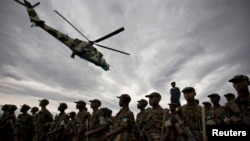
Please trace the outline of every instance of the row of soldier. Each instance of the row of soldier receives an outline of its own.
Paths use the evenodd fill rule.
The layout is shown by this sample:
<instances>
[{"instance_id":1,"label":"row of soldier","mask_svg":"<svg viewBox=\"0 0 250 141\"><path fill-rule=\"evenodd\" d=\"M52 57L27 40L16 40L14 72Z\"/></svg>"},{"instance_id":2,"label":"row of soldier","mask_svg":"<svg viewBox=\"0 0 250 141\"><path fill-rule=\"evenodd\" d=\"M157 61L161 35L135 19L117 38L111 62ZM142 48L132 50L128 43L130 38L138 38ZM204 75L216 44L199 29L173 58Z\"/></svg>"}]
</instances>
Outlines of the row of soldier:
<instances>
[{"instance_id":1,"label":"row of soldier","mask_svg":"<svg viewBox=\"0 0 250 141\"><path fill-rule=\"evenodd\" d=\"M157 91L145 96L149 99L148 100L142 99L138 101L137 107L141 111L135 115L130 109L129 104L132 98L127 94L118 95L121 110L112 118L112 110L108 108L101 108L101 101L97 99L90 100L93 113L89 113L86 109L86 103L82 100L75 102L78 112L64 113L67 108L67 103L60 103L58 107L59 112L54 118L46 107L50 102L46 99L40 100L40 110L36 107L30 109L33 115L29 115L27 112L30 108L26 103L20 109L21 112L16 119L14 111L18 108L14 105L5 105L1 108L4 112L0 121L0 138L9 141L17 140L20 141L79 141L130 141L136 140L141 141L180 141L184 140L203 141L207 140L206 127L210 125L250 125L250 95L248 85L250 84L249 79L246 75L237 75L228 81L231 82L236 91L237 96L231 93L224 96L228 99L225 105L219 105L220 95L215 93L208 96L212 102L203 102L204 106L200 106L195 100L196 92L194 87L185 87L182 91L187 104L179 105L175 103L169 103L169 108L164 109L160 104L161 96ZM146 108L149 103L150 108Z\"/></svg>"}]
</instances>

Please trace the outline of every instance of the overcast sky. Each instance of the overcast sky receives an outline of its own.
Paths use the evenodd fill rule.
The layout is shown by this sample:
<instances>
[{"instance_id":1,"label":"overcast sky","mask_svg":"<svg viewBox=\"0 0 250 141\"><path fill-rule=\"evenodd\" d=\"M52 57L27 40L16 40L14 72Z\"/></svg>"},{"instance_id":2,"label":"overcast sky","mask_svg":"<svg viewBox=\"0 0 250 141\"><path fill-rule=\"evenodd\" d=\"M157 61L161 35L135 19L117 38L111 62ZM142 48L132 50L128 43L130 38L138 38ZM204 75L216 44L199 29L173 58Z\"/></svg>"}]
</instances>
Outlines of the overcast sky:
<instances>
[{"instance_id":1,"label":"overcast sky","mask_svg":"<svg viewBox=\"0 0 250 141\"><path fill-rule=\"evenodd\" d=\"M89 62L78 57L70 58L71 50L39 27L30 28L31 24L25 8L12 0L1 0L0 17L1 21L0 28L0 105L7 104L15 104L19 107L25 103L31 106L38 106L40 99L47 98L50 102L48 109L54 113L58 113L57 108L60 102L66 102L69 107L66 112L76 111L74 101L85 100L90 112L93 112L89 107L89 100L97 98L102 101L102 107L112 108L114 116L120 108L116 97L124 93L130 94L132 98L130 106L134 113L138 112L136 105L138 100L155 91L162 95L161 106L167 108L170 101L170 83L175 80L181 91L184 87L193 86L197 92L196 98L201 102L208 101L207 95L215 92L221 94L221 105L225 103L224 93L235 92L228 80L237 74L245 74L250 76L250 65L249 61L250 49L250 0L244 0L76 0L72 1L66 0L42 0L40 5L35 8L39 16L48 25L74 38L87 41L66 22L52 10L57 10L73 24L86 36L91 40L97 39L123 26L125 31L99 43L112 48L130 53L129 56L109 50L97 47L103 54L106 61L111 66L111 70L107 71ZM186 104L182 94L181 103ZM38 0L29 0L34 5Z\"/></svg>"}]
</instances>

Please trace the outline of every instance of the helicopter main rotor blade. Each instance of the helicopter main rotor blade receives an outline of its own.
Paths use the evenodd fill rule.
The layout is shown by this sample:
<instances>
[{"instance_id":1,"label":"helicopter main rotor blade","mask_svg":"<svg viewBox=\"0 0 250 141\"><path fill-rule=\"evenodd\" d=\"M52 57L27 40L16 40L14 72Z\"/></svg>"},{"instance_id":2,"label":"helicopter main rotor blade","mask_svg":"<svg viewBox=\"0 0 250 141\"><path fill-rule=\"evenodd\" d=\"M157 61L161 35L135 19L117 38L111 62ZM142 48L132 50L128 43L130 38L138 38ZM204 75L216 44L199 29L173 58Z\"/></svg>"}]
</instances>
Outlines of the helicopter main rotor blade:
<instances>
[{"instance_id":1,"label":"helicopter main rotor blade","mask_svg":"<svg viewBox=\"0 0 250 141\"><path fill-rule=\"evenodd\" d=\"M94 43L96 45L100 47L114 51L128 55L130 55L130 54L122 51L111 48L98 44Z\"/></svg>"},{"instance_id":2,"label":"helicopter main rotor blade","mask_svg":"<svg viewBox=\"0 0 250 141\"><path fill-rule=\"evenodd\" d=\"M85 36L72 24L70 24L72 23L68 21L65 17L61 15L58 11L55 10L53 11L57 14L67 22L80 34L87 40L90 42L90 40Z\"/></svg>"},{"instance_id":3,"label":"helicopter main rotor blade","mask_svg":"<svg viewBox=\"0 0 250 141\"><path fill-rule=\"evenodd\" d=\"M119 33L120 32L125 30L124 27L122 27L118 29L117 30L106 35L92 42L99 42L108 38L114 35Z\"/></svg>"}]
</instances>

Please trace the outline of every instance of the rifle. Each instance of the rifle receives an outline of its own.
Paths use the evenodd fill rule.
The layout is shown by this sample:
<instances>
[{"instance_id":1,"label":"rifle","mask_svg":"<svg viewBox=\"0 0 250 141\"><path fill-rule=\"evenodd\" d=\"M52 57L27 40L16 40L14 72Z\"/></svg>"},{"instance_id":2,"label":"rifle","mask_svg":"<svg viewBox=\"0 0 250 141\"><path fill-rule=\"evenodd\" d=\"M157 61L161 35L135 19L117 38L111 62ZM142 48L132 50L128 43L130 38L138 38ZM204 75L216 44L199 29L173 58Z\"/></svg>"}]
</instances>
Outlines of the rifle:
<instances>
[{"instance_id":1,"label":"rifle","mask_svg":"<svg viewBox=\"0 0 250 141\"><path fill-rule=\"evenodd\" d=\"M145 125L144 125L142 130L141 131L137 124L135 124L136 129L139 131L140 135L139 136L138 141L144 141L144 135L145 135L148 141L152 141L152 140L147 131L143 130L145 129Z\"/></svg>"},{"instance_id":2,"label":"rifle","mask_svg":"<svg viewBox=\"0 0 250 141\"><path fill-rule=\"evenodd\" d=\"M177 132L181 135L186 134L188 137L188 141L196 141L196 140L192 132L189 128L184 126L180 118L177 114L174 114L174 119L179 123L174 124L176 125L175 128L176 126L177 131L180 131L180 129L177 129L178 127L182 127L180 128L184 131L179 132Z\"/></svg>"}]
</instances>

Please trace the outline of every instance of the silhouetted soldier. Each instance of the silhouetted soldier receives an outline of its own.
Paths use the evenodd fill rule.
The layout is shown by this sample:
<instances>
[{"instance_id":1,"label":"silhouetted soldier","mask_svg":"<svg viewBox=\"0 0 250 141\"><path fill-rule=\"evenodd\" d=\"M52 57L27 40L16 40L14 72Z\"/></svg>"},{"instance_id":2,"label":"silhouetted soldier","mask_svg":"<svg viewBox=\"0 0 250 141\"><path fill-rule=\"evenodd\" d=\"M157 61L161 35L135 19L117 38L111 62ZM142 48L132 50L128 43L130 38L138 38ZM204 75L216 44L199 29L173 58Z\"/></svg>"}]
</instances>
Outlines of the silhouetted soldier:
<instances>
[{"instance_id":1,"label":"silhouetted soldier","mask_svg":"<svg viewBox=\"0 0 250 141\"><path fill-rule=\"evenodd\" d=\"M66 103L60 103L58 107L58 111L60 112L55 118L52 124L51 123L51 128L49 132L48 131L47 136L50 140L51 141L62 141L64 136L63 132L64 130L64 128L67 122L67 113L66 115L65 111L68 107Z\"/></svg>"},{"instance_id":2,"label":"silhouetted soldier","mask_svg":"<svg viewBox=\"0 0 250 141\"><path fill-rule=\"evenodd\" d=\"M153 92L148 95L145 96L149 98L149 104L151 107L147 112L145 128L145 131L143 131L147 134L149 134L150 139L153 141L159 141L163 135L165 131L165 121L167 121L167 117L166 112L159 104L159 103L161 100L161 95L157 92Z\"/></svg>"},{"instance_id":3,"label":"silhouetted soldier","mask_svg":"<svg viewBox=\"0 0 250 141\"><path fill-rule=\"evenodd\" d=\"M64 141L73 141L75 136L77 135L76 128L75 129L76 125L76 121L75 118L76 114L73 110L72 112L68 113L68 118L67 122L68 121L65 126L64 131Z\"/></svg>"},{"instance_id":4,"label":"silhouetted soldier","mask_svg":"<svg viewBox=\"0 0 250 141\"><path fill-rule=\"evenodd\" d=\"M7 120L8 122L9 115L10 115L8 110L10 105L8 104L6 104L2 106L2 109L3 113L0 119L0 139L4 139L7 138L7 130L6 130L8 127Z\"/></svg>"},{"instance_id":5,"label":"silhouetted soldier","mask_svg":"<svg viewBox=\"0 0 250 141\"><path fill-rule=\"evenodd\" d=\"M35 140L37 131L38 131L37 118L37 113L39 110L39 108L35 106L31 108L30 112L32 113L33 121L33 125L32 129L30 133L32 136L33 140Z\"/></svg>"},{"instance_id":6,"label":"silhouetted soldier","mask_svg":"<svg viewBox=\"0 0 250 141\"><path fill-rule=\"evenodd\" d=\"M210 98L210 99L212 103L212 106L210 110L211 118L214 122L215 125L226 124L225 122L227 117L226 111L224 106L220 105L220 95L216 93L213 93L207 96Z\"/></svg>"},{"instance_id":7,"label":"silhouetted soldier","mask_svg":"<svg viewBox=\"0 0 250 141\"><path fill-rule=\"evenodd\" d=\"M181 106L180 111L176 112L178 113L178 116L175 116L175 118L179 126L183 128L184 132L179 132L179 135L178 140L186 140L190 139L195 138L196 141L201 141L203 140L202 131L203 129L201 125L202 125L202 107L195 102L196 91L195 90L193 87L185 87L182 91L184 95L184 97L187 103L185 105Z\"/></svg>"},{"instance_id":8,"label":"silhouetted soldier","mask_svg":"<svg viewBox=\"0 0 250 141\"><path fill-rule=\"evenodd\" d=\"M115 139L113 140L118 141L131 141L134 139L133 134L133 128L135 123L134 119L134 115L132 111L130 111L129 106L130 100L131 102L131 97L127 94L123 94L120 96L118 96L119 100L119 106L123 108L118 112L114 118L114 128L110 132L106 134L106 139L108 139L113 136L114 136Z\"/></svg>"},{"instance_id":9,"label":"silhouetted soldier","mask_svg":"<svg viewBox=\"0 0 250 141\"><path fill-rule=\"evenodd\" d=\"M46 99L41 99L43 100L38 100L40 101L39 105L41 108L39 112L38 112L36 117L37 117L36 121L37 127L36 140L42 141L46 141L47 140L46 135L48 131L50 128L50 124L53 120L53 116L50 112L46 107L49 103L50 102Z\"/></svg>"},{"instance_id":10,"label":"silhouetted soldier","mask_svg":"<svg viewBox=\"0 0 250 141\"><path fill-rule=\"evenodd\" d=\"M85 132L85 136L88 137L89 141L103 141L105 133L105 128L107 123L106 122L104 118L104 114L102 110L99 109L99 108L101 105L101 101L97 99L93 99L95 100L90 100L91 103L90 106L93 110L93 111L90 117L89 122L89 128L87 132Z\"/></svg>"},{"instance_id":11,"label":"silhouetted soldier","mask_svg":"<svg viewBox=\"0 0 250 141\"><path fill-rule=\"evenodd\" d=\"M85 124L88 122L89 118L89 113L87 112L85 106L86 108L86 103L83 101L81 100L74 103L76 103L76 108L79 110L76 116L76 129L77 135L76 135L74 140L80 140L84 139L84 132L88 131L87 130L87 126L89 126Z\"/></svg>"},{"instance_id":12,"label":"silhouetted soldier","mask_svg":"<svg viewBox=\"0 0 250 141\"><path fill-rule=\"evenodd\" d=\"M136 125L135 125L137 129L136 132L136 137L139 141L141 131L143 130L145 123L146 114L146 110L145 109L148 104L147 100L143 99L140 100L136 102L138 102L137 107L140 111L141 112L137 113L136 118ZM144 136L143 138L145 138Z\"/></svg>"},{"instance_id":13,"label":"silhouetted soldier","mask_svg":"<svg viewBox=\"0 0 250 141\"><path fill-rule=\"evenodd\" d=\"M180 102L180 98L181 94L180 90L177 86L176 88L176 82L171 82L172 89L171 87L170 92L171 96L170 99L171 103L176 103L178 107L181 106Z\"/></svg>"},{"instance_id":14,"label":"silhouetted soldier","mask_svg":"<svg viewBox=\"0 0 250 141\"><path fill-rule=\"evenodd\" d=\"M7 141L11 141L16 140L16 137L14 135L16 132L15 126L16 122L16 118L15 111L17 110L17 106L15 105L10 105L8 106L8 110L7 119L5 123L3 123L7 126L6 127L5 129L7 133L6 140Z\"/></svg>"},{"instance_id":15,"label":"silhouetted soldier","mask_svg":"<svg viewBox=\"0 0 250 141\"><path fill-rule=\"evenodd\" d=\"M237 75L235 76L229 80L233 85L233 86L237 93L235 100L234 100L237 106L238 107L233 106L231 106L235 108L230 109L234 111L235 115L237 115L237 119L235 117L235 124L240 123L240 120L237 120L239 119L242 119L243 124L245 124L250 125L250 94L248 86L249 86L250 82L248 76L244 75Z\"/></svg>"},{"instance_id":16,"label":"silhouetted soldier","mask_svg":"<svg viewBox=\"0 0 250 141\"><path fill-rule=\"evenodd\" d=\"M32 141L33 137L32 133L31 135L33 128L33 117L29 114L27 112L30 108L30 106L25 104L23 105L22 106L20 110L21 114L18 115L17 120L15 125L16 131L16 135L18 139L18 141Z\"/></svg>"}]
</instances>

